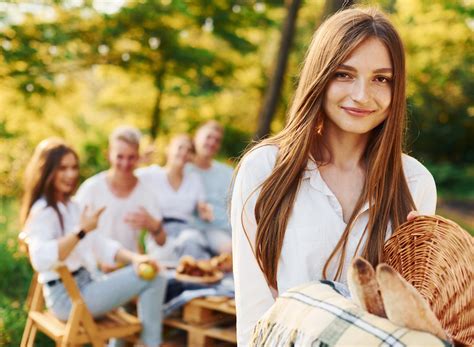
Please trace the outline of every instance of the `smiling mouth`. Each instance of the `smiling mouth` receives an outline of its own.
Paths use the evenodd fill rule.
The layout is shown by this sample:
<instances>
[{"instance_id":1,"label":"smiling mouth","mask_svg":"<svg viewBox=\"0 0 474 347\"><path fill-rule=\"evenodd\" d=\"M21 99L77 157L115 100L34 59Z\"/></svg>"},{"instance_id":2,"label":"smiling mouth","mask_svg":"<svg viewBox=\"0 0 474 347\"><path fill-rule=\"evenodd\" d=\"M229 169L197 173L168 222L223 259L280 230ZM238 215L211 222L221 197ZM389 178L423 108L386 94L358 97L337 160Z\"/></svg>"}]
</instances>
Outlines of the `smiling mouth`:
<instances>
[{"instance_id":1,"label":"smiling mouth","mask_svg":"<svg viewBox=\"0 0 474 347\"><path fill-rule=\"evenodd\" d=\"M342 109L351 115L358 116L365 116L369 115L374 112L374 110L366 109L355 108L349 107L345 107L341 106Z\"/></svg>"}]
</instances>

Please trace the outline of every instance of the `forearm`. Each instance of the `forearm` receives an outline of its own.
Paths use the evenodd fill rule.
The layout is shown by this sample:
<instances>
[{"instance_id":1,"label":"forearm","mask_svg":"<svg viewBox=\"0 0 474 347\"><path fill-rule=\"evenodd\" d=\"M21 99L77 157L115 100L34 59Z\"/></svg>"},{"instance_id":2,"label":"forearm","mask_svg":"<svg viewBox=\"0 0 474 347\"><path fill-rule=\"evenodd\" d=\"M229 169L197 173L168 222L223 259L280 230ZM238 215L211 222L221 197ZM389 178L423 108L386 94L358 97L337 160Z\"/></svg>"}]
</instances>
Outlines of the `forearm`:
<instances>
[{"instance_id":1,"label":"forearm","mask_svg":"<svg viewBox=\"0 0 474 347\"><path fill-rule=\"evenodd\" d=\"M156 243L161 246L165 244L167 237L167 235L161 223L160 224L159 228L152 231L150 231L150 234L153 238Z\"/></svg>"},{"instance_id":2,"label":"forearm","mask_svg":"<svg viewBox=\"0 0 474 347\"><path fill-rule=\"evenodd\" d=\"M118 250L115 256L115 262L118 263L132 263L137 254L124 248L122 248Z\"/></svg>"},{"instance_id":3,"label":"forearm","mask_svg":"<svg viewBox=\"0 0 474 347\"><path fill-rule=\"evenodd\" d=\"M77 237L76 233L70 233L58 239L58 257L60 261L67 259L67 258L78 243L79 242L79 238Z\"/></svg>"}]
</instances>

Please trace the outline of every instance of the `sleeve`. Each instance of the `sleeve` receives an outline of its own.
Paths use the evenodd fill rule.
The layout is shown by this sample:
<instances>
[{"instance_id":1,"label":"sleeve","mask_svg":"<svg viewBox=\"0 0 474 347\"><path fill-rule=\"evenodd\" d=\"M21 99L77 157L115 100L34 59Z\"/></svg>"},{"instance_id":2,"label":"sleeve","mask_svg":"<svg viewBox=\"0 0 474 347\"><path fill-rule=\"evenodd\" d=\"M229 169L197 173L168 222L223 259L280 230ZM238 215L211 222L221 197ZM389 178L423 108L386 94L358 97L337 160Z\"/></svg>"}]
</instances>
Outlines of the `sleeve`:
<instances>
[{"instance_id":1,"label":"sleeve","mask_svg":"<svg viewBox=\"0 0 474 347\"><path fill-rule=\"evenodd\" d=\"M436 212L437 198L437 194L436 185L433 176L428 172L424 174L417 177L412 191L412 195L416 206L419 213L423 215L434 215Z\"/></svg>"},{"instance_id":2,"label":"sleeve","mask_svg":"<svg viewBox=\"0 0 474 347\"><path fill-rule=\"evenodd\" d=\"M57 239L60 235L60 227L58 218L50 208L43 208L43 209L36 211L29 219L26 230L28 237L28 246L31 263L34 269L39 272L52 270L59 261L58 241Z\"/></svg>"},{"instance_id":3,"label":"sleeve","mask_svg":"<svg viewBox=\"0 0 474 347\"><path fill-rule=\"evenodd\" d=\"M206 197L205 190L201 177L197 174L193 174L193 178L195 182L195 186L197 199L198 202L204 202L206 201Z\"/></svg>"},{"instance_id":4,"label":"sleeve","mask_svg":"<svg viewBox=\"0 0 474 347\"><path fill-rule=\"evenodd\" d=\"M253 251L257 227L254 212L255 204L259 193L257 189L272 170L273 164L266 167L255 156L251 158L244 158L234 184L231 205L231 222L233 234L232 239L233 259L237 314L237 338L239 346L248 346L254 326L267 309L274 303L273 295L258 264ZM259 153L250 153L251 156Z\"/></svg>"},{"instance_id":5,"label":"sleeve","mask_svg":"<svg viewBox=\"0 0 474 347\"><path fill-rule=\"evenodd\" d=\"M87 235L92 248L93 253L95 257L99 262L107 264L115 264L115 257L118 251L122 248L121 244L117 241L111 239L104 236L99 232L94 231L89 235Z\"/></svg>"},{"instance_id":6,"label":"sleeve","mask_svg":"<svg viewBox=\"0 0 474 347\"><path fill-rule=\"evenodd\" d=\"M153 217L154 218L161 221L163 218L162 211L161 213L160 203L156 193L153 191L151 191L149 192L150 196L150 210L148 211Z\"/></svg>"},{"instance_id":7,"label":"sleeve","mask_svg":"<svg viewBox=\"0 0 474 347\"><path fill-rule=\"evenodd\" d=\"M92 202L89 192L92 189L88 188L90 187L90 182L86 180L78 189L74 197L74 201L80 206L80 210L83 211L86 205L87 206L88 206L94 210L94 206L90 206Z\"/></svg>"}]
</instances>

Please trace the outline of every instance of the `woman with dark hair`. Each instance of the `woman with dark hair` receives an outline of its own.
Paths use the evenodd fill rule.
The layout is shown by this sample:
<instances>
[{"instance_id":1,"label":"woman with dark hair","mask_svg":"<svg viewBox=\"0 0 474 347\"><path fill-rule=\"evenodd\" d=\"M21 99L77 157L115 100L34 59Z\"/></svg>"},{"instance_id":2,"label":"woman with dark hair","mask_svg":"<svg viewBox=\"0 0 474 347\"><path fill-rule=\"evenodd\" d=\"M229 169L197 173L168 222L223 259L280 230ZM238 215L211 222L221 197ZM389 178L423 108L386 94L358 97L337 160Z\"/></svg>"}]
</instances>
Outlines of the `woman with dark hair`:
<instances>
[{"instance_id":1,"label":"woman with dark hair","mask_svg":"<svg viewBox=\"0 0 474 347\"><path fill-rule=\"evenodd\" d=\"M96 317L122 305L134 297L138 296L138 313L143 325L141 337L145 346L159 346L161 342L162 305L166 288L166 280L160 275L149 281L140 278L136 273L139 263L148 262L158 270L158 265L147 257L124 249L118 242L108 239L95 231L104 207L94 211L85 211L81 214L78 205L70 199L77 186L79 175L79 163L77 154L60 139L49 138L43 141L38 145L33 156L28 165L25 176L25 190L22 203L21 220L28 244L31 263L39 274L38 281L44 285L44 294L47 307L61 320L67 320L71 309L71 301L59 277L54 268L58 262L63 261L75 278L84 300L91 314ZM88 269L96 265L90 261L97 259L108 262L119 261L133 264L97 280L92 278Z\"/></svg>"},{"instance_id":2,"label":"woman with dark hair","mask_svg":"<svg viewBox=\"0 0 474 347\"><path fill-rule=\"evenodd\" d=\"M412 209L424 214L434 214L436 205L436 188L432 176L422 164L402 152L406 113L405 60L403 44L395 28L382 13L374 9L353 8L339 12L325 21L315 33L302 68L299 83L288 116L287 124L281 132L261 142L244 156L237 170L232 199L231 215L236 293L238 343L244 345L248 343L253 326L261 316L275 302L275 297L292 287L316 280L327 279L345 282L348 265L355 255L362 255L374 265L381 261L384 241L404 221Z\"/></svg>"}]
</instances>

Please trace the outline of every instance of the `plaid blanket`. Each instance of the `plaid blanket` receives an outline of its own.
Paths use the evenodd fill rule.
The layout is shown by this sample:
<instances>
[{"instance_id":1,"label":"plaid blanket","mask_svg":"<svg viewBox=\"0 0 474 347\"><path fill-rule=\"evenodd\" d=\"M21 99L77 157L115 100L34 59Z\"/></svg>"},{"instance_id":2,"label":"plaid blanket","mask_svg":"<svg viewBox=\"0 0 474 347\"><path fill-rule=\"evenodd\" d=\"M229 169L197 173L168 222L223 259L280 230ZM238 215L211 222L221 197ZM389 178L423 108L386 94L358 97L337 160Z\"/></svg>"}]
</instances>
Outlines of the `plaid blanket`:
<instances>
[{"instance_id":1,"label":"plaid blanket","mask_svg":"<svg viewBox=\"0 0 474 347\"><path fill-rule=\"evenodd\" d=\"M449 344L428 333L411 330L397 326L386 319L367 313L336 291L334 287L326 283L317 282L304 285L291 290L280 296L275 303L258 322L254 330L252 346L269 346L273 347L284 346L378 346L384 347L423 346L450 346Z\"/></svg>"}]
</instances>

